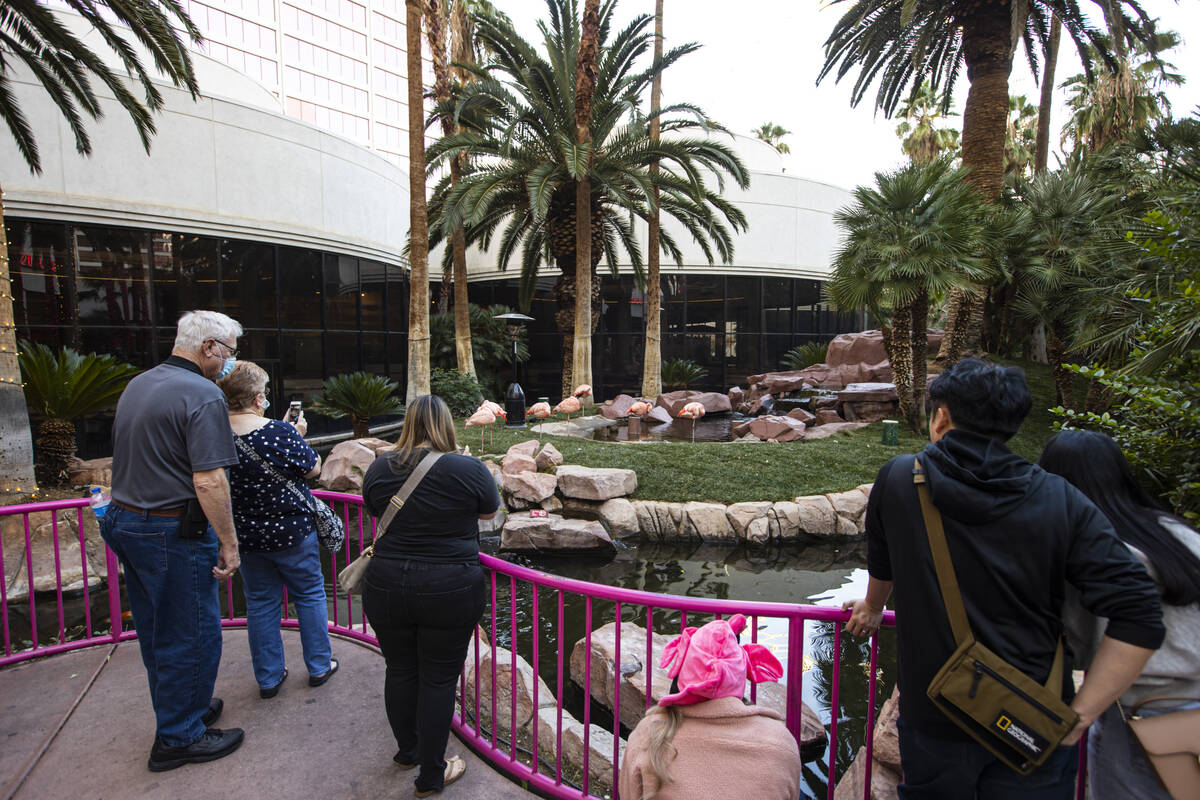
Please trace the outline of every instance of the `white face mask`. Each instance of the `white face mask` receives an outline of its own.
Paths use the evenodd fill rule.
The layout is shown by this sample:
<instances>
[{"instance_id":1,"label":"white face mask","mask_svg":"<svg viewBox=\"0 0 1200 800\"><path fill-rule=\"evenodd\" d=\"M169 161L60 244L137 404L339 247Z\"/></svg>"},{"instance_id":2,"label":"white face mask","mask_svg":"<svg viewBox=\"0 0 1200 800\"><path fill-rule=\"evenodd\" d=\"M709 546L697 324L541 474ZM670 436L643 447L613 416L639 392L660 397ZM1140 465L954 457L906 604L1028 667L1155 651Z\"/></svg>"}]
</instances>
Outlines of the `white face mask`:
<instances>
[{"instance_id":1,"label":"white face mask","mask_svg":"<svg viewBox=\"0 0 1200 800\"><path fill-rule=\"evenodd\" d=\"M265 412L269 408L270 404L269 399L268 400L264 394L262 400L257 403L261 410Z\"/></svg>"}]
</instances>

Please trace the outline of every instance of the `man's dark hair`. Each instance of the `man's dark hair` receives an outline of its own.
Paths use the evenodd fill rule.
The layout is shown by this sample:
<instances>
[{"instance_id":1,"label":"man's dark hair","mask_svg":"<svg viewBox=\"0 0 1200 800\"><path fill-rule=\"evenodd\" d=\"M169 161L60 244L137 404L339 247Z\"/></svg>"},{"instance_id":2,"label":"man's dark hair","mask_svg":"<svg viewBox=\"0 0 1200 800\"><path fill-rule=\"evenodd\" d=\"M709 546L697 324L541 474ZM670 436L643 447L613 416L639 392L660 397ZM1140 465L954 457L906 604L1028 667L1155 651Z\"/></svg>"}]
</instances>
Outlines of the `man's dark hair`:
<instances>
[{"instance_id":1,"label":"man's dark hair","mask_svg":"<svg viewBox=\"0 0 1200 800\"><path fill-rule=\"evenodd\" d=\"M1000 366L977 358L964 358L935 378L930 385L931 408L947 407L956 428L965 430L1006 441L1016 433L1032 406L1032 397L1023 372L1020 368Z\"/></svg>"}]
</instances>

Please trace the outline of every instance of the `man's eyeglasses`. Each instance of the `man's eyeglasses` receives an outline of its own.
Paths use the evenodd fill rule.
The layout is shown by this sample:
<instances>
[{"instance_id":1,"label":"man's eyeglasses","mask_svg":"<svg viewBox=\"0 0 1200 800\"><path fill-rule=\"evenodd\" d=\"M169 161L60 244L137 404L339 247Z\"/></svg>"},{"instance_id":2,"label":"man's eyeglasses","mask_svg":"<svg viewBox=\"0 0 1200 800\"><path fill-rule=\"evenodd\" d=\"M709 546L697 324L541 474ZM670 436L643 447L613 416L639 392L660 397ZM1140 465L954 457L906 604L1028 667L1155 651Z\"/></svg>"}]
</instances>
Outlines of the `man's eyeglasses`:
<instances>
[{"instance_id":1,"label":"man's eyeglasses","mask_svg":"<svg viewBox=\"0 0 1200 800\"><path fill-rule=\"evenodd\" d=\"M219 344L226 348L229 352L231 357L236 358L239 353L238 349L226 343L221 340L215 338L210 340Z\"/></svg>"}]
</instances>

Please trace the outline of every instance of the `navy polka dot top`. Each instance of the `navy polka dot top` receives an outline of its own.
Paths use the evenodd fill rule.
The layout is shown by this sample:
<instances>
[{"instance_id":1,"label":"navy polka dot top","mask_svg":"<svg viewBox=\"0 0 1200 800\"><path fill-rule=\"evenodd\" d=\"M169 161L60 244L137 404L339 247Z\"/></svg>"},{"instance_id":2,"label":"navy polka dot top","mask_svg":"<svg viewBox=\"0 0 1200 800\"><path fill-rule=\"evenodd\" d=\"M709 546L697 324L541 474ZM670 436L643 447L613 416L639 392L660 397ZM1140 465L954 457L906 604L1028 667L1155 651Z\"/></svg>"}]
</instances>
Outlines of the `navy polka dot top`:
<instances>
[{"instance_id":1,"label":"navy polka dot top","mask_svg":"<svg viewBox=\"0 0 1200 800\"><path fill-rule=\"evenodd\" d=\"M239 463L229 469L233 517L240 548L247 551L270 552L296 546L315 530L311 506L302 504L300 499L262 466L239 453ZM311 501L311 495L302 477L316 466L318 456L290 423L273 419L267 425L240 437L283 476L293 479Z\"/></svg>"}]
</instances>

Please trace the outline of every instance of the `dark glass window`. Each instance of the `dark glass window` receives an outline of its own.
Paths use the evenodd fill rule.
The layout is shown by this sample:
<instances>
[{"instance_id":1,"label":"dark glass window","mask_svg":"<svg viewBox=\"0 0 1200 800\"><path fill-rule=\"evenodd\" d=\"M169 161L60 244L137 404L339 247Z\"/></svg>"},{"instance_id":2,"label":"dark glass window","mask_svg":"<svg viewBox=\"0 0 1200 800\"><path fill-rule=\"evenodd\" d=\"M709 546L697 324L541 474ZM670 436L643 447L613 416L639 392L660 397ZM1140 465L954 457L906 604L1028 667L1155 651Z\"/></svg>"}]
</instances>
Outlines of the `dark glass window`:
<instances>
[{"instance_id":1,"label":"dark glass window","mask_svg":"<svg viewBox=\"0 0 1200 800\"><path fill-rule=\"evenodd\" d=\"M176 234L170 240L169 260L164 246L166 242L161 236L156 240L154 265L156 269L154 291L158 322L165 325L174 325L182 314L188 311L201 309L218 310L218 240L199 236Z\"/></svg>"},{"instance_id":2,"label":"dark glass window","mask_svg":"<svg viewBox=\"0 0 1200 800\"><path fill-rule=\"evenodd\" d=\"M324 369L322 334L318 332L310 333L293 332L280 336L279 347L287 400L303 400L306 405L323 394L322 386ZM283 402L283 398L279 398L276 402Z\"/></svg>"},{"instance_id":3,"label":"dark glass window","mask_svg":"<svg viewBox=\"0 0 1200 800\"><path fill-rule=\"evenodd\" d=\"M661 282L662 289L661 298L661 304L663 332L682 333L684 329L686 310L684 302L688 279L686 275L662 275Z\"/></svg>"},{"instance_id":4,"label":"dark glass window","mask_svg":"<svg viewBox=\"0 0 1200 800\"><path fill-rule=\"evenodd\" d=\"M402 332L407 332L408 306L408 273L403 268L395 265L386 265L387 296L386 323L387 330Z\"/></svg>"},{"instance_id":5,"label":"dark glass window","mask_svg":"<svg viewBox=\"0 0 1200 800\"><path fill-rule=\"evenodd\" d=\"M403 333L390 333L387 337L388 359L389 370L387 374L392 380L397 382L402 388L407 386L407 335Z\"/></svg>"},{"instance_id":6,"label":"dark glass window","mask_svg":"<svg viewBox=\"0 0 1200 800\"><path fill-rule=\"evenodd\" d=\"M754 277L732 277L727 277L727 312L725 345L726 379L729 384L744 384L746 376L759 372L760 366L761 301L760 293L762 279Z\"/></svg>"},{"instance_id":7,"label":"dark glass window","mask_svg":"<svg viewBox=\"0 0 1200 800\"><path fill-rule=\"evenodd\" d=\"M236 240L223 240L222 245L221 297L223 312L241 323L244 328L276 328L275 246Z\"/></svg>"},{"instance_id":8,"label":"dark glass window","mask_svg":"<svg viewBox=\"0 0 1200 800\"><path fill-rule=\"evenodd\" d=\"M155 365L161 360L156 357L151 328L127 326L117 327L95 327L85 326L80 329L79 350L87 354L93 352L111 355L121 361L130 363L141 368L148 368Z\"/></svg>"},{"instance_id":9,"label":"dark glass window","mask_svg":"<svg viewBox=\"0 0 1200 800\"><path fill-rule=\"evenodd\" d=\"M280 327L284 329L296 329L319 330L322 326L321 306L322 284L322 255L320 251L285 247L279 247Z\"/></svg>"},{"instance_id":10,"label":"dark glass window","mask_svg":"<svg viewBox=\"0 0 1200 800\"><path fill-rule=\"evenodd\" d=\"M792 346L792 336L780 334L766 334L762 337L763 347L763 370L768 371L783 369L782 362L783 357Z\"/></svg>"},{"instance_id":11,"label":"dark glass window","mask_svg":"<svg viewBox=\"0 0 1200 800\"><path fill-rule=\"evenodd\" d=\"M387 281L387 267L379 261L361 260L359 265L361 286L361 322L363 331L385 331L385 289Z\"/></svg>"},{"instance_id":12,"label":"dark glass window","mask_svg":"<svg viewBox=\"0 0 1200 800\"><path fill-rule=\"evenodd\" d=\"M358 333L327 333L326 338L326 361L327 372L329 376L355 372L361 370Z\"/></svg>"},{"instance_id":13,"label":"dark glass window","mask_svg":"<svg viewBox=\"0 0 1200 800\"><path fill-rule=\"evenodd\" d=\"M78 319L83 324L110 325L151 325L149 297L149 263L146 233L127 229L91 226L74 226L73 233L77 269Z\"/></svg>"},{"instance_id":14,"label":"dark glass window","mask_svg":"<svg viewBox=\"0 0 1200 800\"><path fill-rule=\"evenodd\" d=\"M788 334L792 332L793 309L792 302L792 295L793 281L789 279L771 278L763 278L763 332L775 334Z\"/></svg>"},{"instance_id":15,"label":"dark glass window","mask_svg":"<svg viewBox=\"0 0 1200 800\"><path fill-rule=\"evenodd\" d=\"M358 330L358 317L359 284L358 259L351 257L326 253L325 260L324 292L326 311L326 328L332 330Z\"/></svg>"},{"instance_id":16,"label":"dark glass window","mask_svg":"<svg viewBox=\"0 0 1200 800\"><path fill-rule=\"evenodd\" d=\"M14 299L14 321L21 336L30 336L55 348L71 344L71 330L57 327L73 323L75 316L75 297L76 287L66 245L66 226L58 223L42 223L12 218L5 221L7 235L12 294ZM36 336L27 329L32 325L55 326L54 330L39 332Z\"/></svg>"},{"instance_id":17,"label":"dark glass window","mask_svg":"<svg viewBox=\"0 0 1200 800\"><path fill-rule=\"evenodd\" d=\"M372 333L362 333L361 338L362 369L369 373L379 375L387 375L387 357L386 338L384 334Z\"/></svg>"}]
</instances>

